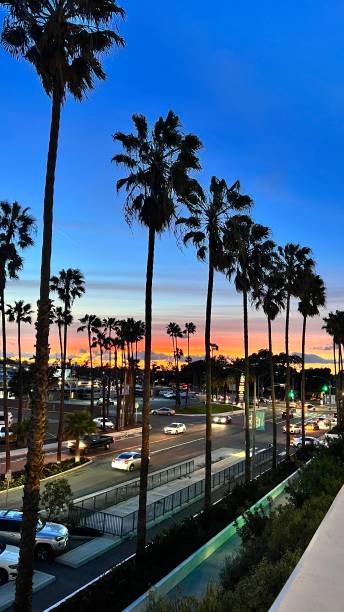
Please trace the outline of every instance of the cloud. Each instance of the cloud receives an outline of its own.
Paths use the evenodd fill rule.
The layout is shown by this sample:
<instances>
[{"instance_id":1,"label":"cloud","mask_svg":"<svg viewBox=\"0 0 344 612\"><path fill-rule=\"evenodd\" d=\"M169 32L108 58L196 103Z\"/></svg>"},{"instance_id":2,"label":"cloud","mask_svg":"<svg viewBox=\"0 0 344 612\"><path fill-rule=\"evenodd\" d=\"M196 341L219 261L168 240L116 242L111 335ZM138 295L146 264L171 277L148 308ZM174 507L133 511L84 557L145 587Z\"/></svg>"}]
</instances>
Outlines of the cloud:
<instances>
[{"instance_id":1,"label":"cloud","mask_svg":"<svg viewBox=\"0 0 344 612\"><path fill-rule=\"evenodd\" d=\"M151 357L152 360L163 361L161 360L169 361L173 361L173 355L168 353L158 352L154 352L153 350ZM195 361L199 360L204 359L204 355L192 355L192 360ZM138 352L138 359L143 360L144 358L144 353L145 352L142 351ZM184 357L181 359L181 363L184 363L186 357L186 353L184 353Z\"/></svg>"},{"instance_id":2,"label":"cloud","mask_svg":"<svg viewBox=\"0 0 344 612\"><path fill-rule=\"evenodd\" d=\"M80 348L79 351L80 354L86 354L88 351L86 349L82 348Z\"/></svg>"},{"instance_id":3,"label":"cloud","mask_svg":"<svg viewBox=\"0 0 344 612\"><path fill-rule=\"evenodd\" d=\"M333 349L332 345L325 345L323 346L316 346L310 347L313 349L311 350L320 351L329 351Z\"/></svg>"},{"instance_id":4,"label":"cloud","mask_svg":"<svg viewBox=\"0 0 344 612\"><path fill-rule=\"evenodd\" d=\"M309 354L305 354L305 363L322 364L333 364L333 360L328 358L324 358L318 355L311 353ZM301 353L297 352L293 352L292 355L301 357Z\"/></svg>"}]
</instances>

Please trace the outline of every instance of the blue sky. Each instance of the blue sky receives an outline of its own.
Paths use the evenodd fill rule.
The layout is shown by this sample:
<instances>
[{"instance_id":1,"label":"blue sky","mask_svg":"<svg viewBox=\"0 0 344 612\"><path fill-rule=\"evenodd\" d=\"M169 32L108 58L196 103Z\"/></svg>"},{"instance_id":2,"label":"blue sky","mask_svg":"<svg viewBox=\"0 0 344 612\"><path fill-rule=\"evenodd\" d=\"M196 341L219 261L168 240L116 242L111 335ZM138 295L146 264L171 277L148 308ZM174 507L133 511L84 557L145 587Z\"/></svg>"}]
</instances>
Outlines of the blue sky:
<instances>
[{"instance_id":1,"label":"blue sky","mask_svg":"<svg viewBox=\"0 0 344 612\"><path fill-rule=\"evenodd\" d=\"M123 198L115 193L115 179L120 175L110 160L116 149L110 135L117 130L130 130L132 112L143 112L151 122L171 108L180 116L185 130L195 132L203 141L201 182L206 186L212 174L241 182L243 191L255 198L254 218L272 228L275 241L281 244L291 240L312 247L328 289L328 309L341 307L343 299L343 238L342 174L344 131L343 33L344 7L340 2L291 1L287 5L270 1L233 3L229 2L160 2L148 0L144 3L122 2L128 16L119 29L126 40L126 48L112 52L104 61L108 81L98 84L82 105L69 98L63 109L57 170L52 273L64 267L79 267L85 274L89 292L75 307L75 317L90 311L121 316L143 317L146 234L136 226L129 230L122 217ZM31 207L40 224L36 247L27 252L22 281L9 287L8 299L22 297L35 302L38 287L43 190L51 106L31 66L10 57L1 49L3 91L0 100L2 127L0 198L14 200ZM173 236L164 236L157 245L154 309L157 352L165 349L164 325L171 320L195 320L202 329L206 281L206 268L196 261L192 249L178 250ZM241 350L241 302L223 278L218 278L214 298L214 339L228 355ZM308 352L326 356L328 341L318 320L311 322ZM266 346L266 329L261 315L251 313L252 349ZM299 352L300 317L295 313L292 324L292 349ZM276 323L276 347L282 349L283 319Z\"/></svg>"}]
</instances>

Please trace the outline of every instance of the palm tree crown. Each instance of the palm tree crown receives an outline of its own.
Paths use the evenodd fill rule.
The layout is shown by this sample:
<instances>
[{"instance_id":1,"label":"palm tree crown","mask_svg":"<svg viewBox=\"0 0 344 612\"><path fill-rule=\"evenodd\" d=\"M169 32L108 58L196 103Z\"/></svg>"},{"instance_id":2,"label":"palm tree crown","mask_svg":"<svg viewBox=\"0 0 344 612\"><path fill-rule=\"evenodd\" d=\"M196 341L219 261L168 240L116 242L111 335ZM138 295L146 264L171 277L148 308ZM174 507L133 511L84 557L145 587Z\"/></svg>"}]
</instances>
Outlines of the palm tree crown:
<instances>
[{"instance_id":1,"label":"palm tree crown","mask_svg":"<svg viewBox=\"0 0 344 612\"><path fill-rule=\"evenodd\" d=\"M35 222L33 218L29 213L29 209L23 207L17 202L10 203L6 201L0 201L0 281L5 286L6 277L12 278L16 278L19 271L22 267L23 260L19 254L19 251L24 249L33 244L33 234L35 230Z\"/></svg>"},{"instance_id":2,"label":"palm tree crown","mask_svg":"<svg viewBox=\"0 0 344 612\"><path fill-rule=\"evenodd\" d=\"M59 276L51 276L50 287L51 291L56 292L59 298L64 303L65 311L71 309L74 301L77 297L81 297L84 292L85 294L85 283L83 274L77 269L68 268L67 270L63 269L60 271Z\"/></svg>"},{"instance_id":3,"label":"palm tree crown","mask_svg":"<svg viewBox=\"0 0 344 612\"><path fill-rule=\"evenodd\" d=\"M303 285L299 292L300 300L298 306L299 312L305 317L313 317L319 315L319 308L325 306L326 296L326 291L323 279L318 275L313 273L309 273L303 276Z\"/></svg>"},{"instance_id":4,"label":"palm tree crown","mask_svg":"<svg viewBox=\"0 0 344 612\"><path fill-rule=\"evenodd\" d=\"M23 300L15 301L14 305L7 305L8 309L6 313L8 317L8 322L25 323L32 324L32 317L33 311L29 303L25 304Z\"/></svg>"},{"instance_id":5,"label":"palm tree crown","mask_svg":"<svg viewBox=\"0 0 344 612\"><path fill-rule=\"evenodd\" d=\"M2 36L2 44L15 57L22 56L33 65L42 82L45 92L50 95L57 90L62 100L68 91L77 99L82 99L88 89L92 89L95 78L106 79L98 56L113 46L124 46L124 40L117 32L109 29L115 17L124 17L124 10L120 8L115 0L97 0L92 3L69 2L39 1L28 0L21 2L14 0L1 0L1 4L8 8L10 14L5 18Z\"/></svg>"}]
</instances>

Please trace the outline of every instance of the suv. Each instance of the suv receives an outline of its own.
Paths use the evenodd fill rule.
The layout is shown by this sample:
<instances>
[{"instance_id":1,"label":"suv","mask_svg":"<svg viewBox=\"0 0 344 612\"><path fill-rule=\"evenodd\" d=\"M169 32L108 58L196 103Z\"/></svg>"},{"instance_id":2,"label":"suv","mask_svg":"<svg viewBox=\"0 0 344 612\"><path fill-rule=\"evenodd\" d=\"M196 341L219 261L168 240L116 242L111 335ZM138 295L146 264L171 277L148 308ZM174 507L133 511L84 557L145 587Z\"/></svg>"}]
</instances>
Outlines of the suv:
<instances>
[{"instance_id":1,"label":"suv","mask_svg":"<svg viewBox=\"0 0 344 612\"><path fill-rule=\"evenodd\" d=\"M6 583L10 580L15 580L17 576L17 569L19 561L19 548L14 546L7 545L0 542L0 586Z\"/></svg>"},{"instance_id":2,"label":"suv","mask_svg":"<svg viewBox=\"0 0 344 612\"><path fill-rule=\"evenodd\" d=\"M39 518L37 522L36 533L35 558L41 561L45 561L65 549L67 545L69 535L68 530L64 525L50 522L44 522ZM9 544L19 545L21 537L22 512L15 510L0 510L0 541Z\"/></svg>"}]
</instances>

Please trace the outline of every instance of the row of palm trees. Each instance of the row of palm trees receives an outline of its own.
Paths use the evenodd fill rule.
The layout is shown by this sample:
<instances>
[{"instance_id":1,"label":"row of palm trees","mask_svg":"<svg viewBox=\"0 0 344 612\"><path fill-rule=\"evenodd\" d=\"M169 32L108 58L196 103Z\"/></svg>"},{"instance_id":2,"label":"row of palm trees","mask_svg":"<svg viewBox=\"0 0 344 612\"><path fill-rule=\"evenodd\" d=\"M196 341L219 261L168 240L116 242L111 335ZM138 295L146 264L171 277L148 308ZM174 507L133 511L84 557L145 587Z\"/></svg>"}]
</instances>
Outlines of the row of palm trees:
<instances>
[{"instance_id":1,"label":"row of palm trees","mask_svg":"<svg viewBox=\"0 0 344 612\"><path fill-rule=\"evenodd\" d=\"M187 342L187 350L186 363L191 363L192 359L190 356L190 337L196 333L196 325L192 322L187 322L186 321L184 331L177 322L170 322L166 328L167 335L171 337L174 363L174 367L176 374L176 406L179 407L181 402L180 401L179 367L180 359L184 356L184 352L178 345L178 339L186 338ZM186 405L188 401L188 396L189 386L187 384Z\"/></svg>"},{"instance_id":2,"label":"row of palm trees","mask_svg":"<svg viewBox=\"0 0 344 612\"><path fill-rule=\"evenodd\" d=\"M172 227L182 232L184 243L193 242L198 259L208 263L208 284L206 300L205 334L206 382L205 511L211 506L211 435L212 351L211 334L212 302L215 271L221 271L242 295L245 366L245 431L246 481L251 478L251 446L249 424L249 329L248 318L250 301L263 310L267 318L273 410L273 465L277 462L277 439L272 342L272 321L285 309L286 395L287 429L286 444L287 457L290 452L290 373L289 324L292 297L299 300L299 310L303 318L302 349L302 367L304 373L306 325L307 318L317 315L325 302L324 283L315 270L315 264L309 248L290 243L281 248L272 242L270 229L254 222L249 214L253 204L252 198L240 193L240 184L237 180L229 187L224 179L213 177L206 193L191 173L200 169L198 153L202 145L196 135L183 133L177 116L171 110L165 118L160 117L151 130L144 116L133 115L134 132L127 134L116 132L113 139L121 145L124 151L112 157L115 163L127 169L127 175L117 181L117 190L125 189L125 217L130 224L135 219L148 230L148 244L145 309L146 333L143 407L142 459L140 477L140 497L138 519L137 561L143 560L145 544L146 504L149 449L149 419L152 301L155 237ZM177 341L182 335L180 326L171 322L166 331L172 338L176 370L180 353ZM304 429L305 392L303 382L302 399L303 446L305 444Z\"/></svg>"}]
</instances>

